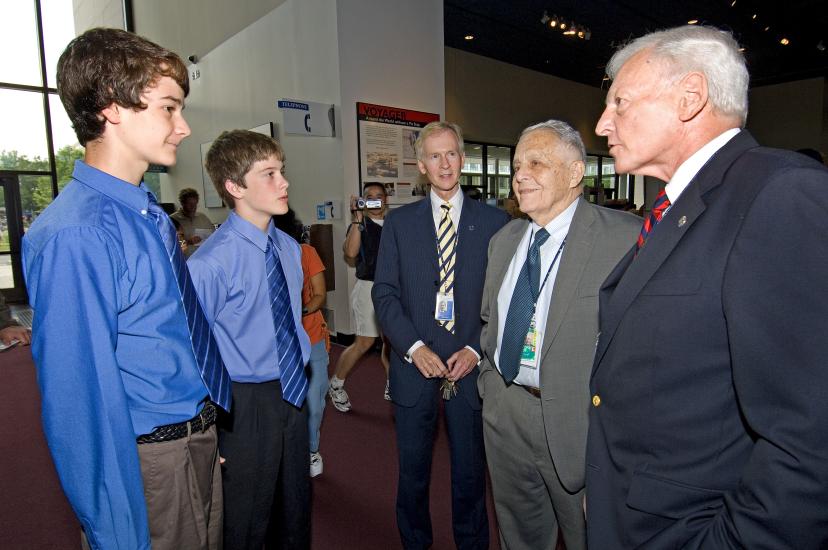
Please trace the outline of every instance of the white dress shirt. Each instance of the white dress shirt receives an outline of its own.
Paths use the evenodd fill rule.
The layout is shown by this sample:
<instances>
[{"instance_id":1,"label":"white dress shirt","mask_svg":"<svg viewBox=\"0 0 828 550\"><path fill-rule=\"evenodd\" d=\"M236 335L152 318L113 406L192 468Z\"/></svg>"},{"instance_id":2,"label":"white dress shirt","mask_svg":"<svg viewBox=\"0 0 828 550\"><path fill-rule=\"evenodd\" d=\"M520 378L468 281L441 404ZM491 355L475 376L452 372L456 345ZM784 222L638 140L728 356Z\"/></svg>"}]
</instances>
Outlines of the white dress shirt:
<instances>
[{"instance_id":1,"label":"white dress shirt","mask_svg":"<svg viewBox=\"0 0 828 550\"><path fill-rule=\"evenodd\" d=\"M672 206L696 175L715 153L740 132L740 128L733 128L724 132L706 144L687 159L681 164L665 187L665 191L671 205L662 215L666 216Z\"/></svg>"},{"instance_id":2,"label":"white dress shirt","mask_svg":"<svg viewBox=\"0 0 828 550\"><path fill-rule=\"evenodd\" d=\"M553 267L552 262L563 241L567 235L579 201L575 201L544 227L550 236L540 248L541 267L539 284L543 284L544 279L549 271L548 279L541 289L537 300L535 317L537 338L536 343L536 368L528 368L522 365L514 381L521 385L540 388L540 379L541 353L549 308L552 300L555 281L565 250L562 250ZM525 262L530 245L535 233L542 227L532 221L527 228L516 249L498 293L498 319L497 346L494 356L494 364L500 372L499 358L502 339L512 295L520 273Z\"/></svg>"},{"instance_id":3,"label":"white dress shirt","mask_svg":"<svg viewBox=\"0 0 828 550\"><path fill-rule=\"evenodd\" d=\"M455 231L459 235L459 224L464 196L459 185L458 185L453 196L447 202L451 204L451 208L449 212ZM443 219L444 211L441 206L446 202L441 198L431 189L429 195L429 199L431 203L431 208L435 229L435 233L438 231L440 222ZM412 364L412 354L419 348L426 344L421 340L417 340L409 349L404 359ZM464 346L473 352L480 361L480 355L471 346ZM459 245L459 238L456 244ZM437 246L435 239L435 247ZM434 299L436 300L436 294Z\"/></svg>"}]
</instances>

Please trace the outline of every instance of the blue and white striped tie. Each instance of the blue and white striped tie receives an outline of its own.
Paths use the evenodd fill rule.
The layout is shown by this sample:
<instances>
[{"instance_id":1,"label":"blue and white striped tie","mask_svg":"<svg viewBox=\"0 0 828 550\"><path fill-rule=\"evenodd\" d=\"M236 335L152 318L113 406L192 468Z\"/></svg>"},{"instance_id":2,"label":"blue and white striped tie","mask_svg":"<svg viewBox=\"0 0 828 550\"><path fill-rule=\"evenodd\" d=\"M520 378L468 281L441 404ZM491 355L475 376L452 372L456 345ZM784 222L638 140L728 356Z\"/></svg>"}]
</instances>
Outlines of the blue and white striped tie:
<instances>
[{"instance_id":1,"label":"blue and white striped tie","mask_svg":"<svg viewBox=\"0 0 828 550\"><path fill-rule=\"evenodd\" d=\"M201 375L212 400L226 411L230 411L231 397L231 380L220 355L216 342L204 315L177 239L176 231L169 217L158 204L154 196L149 193L149 214L153 217L165 248L178 284L184 309L186 314L193 352Z\"/></svg>"},{"instance_id":2,"label":"blue and white striped tie","mask_svg":"<svg viewBox=\"0 0 828 550\"><path fill-rule=\"evenodd\" d=\"M303 403L308 390L308 381L305 372L301 349L291 307L291 302L283 269L272 239L269 238L266 250L266 271L277 344L280 374L283 399L300 408Z\"/></svg>"}]
</instances>

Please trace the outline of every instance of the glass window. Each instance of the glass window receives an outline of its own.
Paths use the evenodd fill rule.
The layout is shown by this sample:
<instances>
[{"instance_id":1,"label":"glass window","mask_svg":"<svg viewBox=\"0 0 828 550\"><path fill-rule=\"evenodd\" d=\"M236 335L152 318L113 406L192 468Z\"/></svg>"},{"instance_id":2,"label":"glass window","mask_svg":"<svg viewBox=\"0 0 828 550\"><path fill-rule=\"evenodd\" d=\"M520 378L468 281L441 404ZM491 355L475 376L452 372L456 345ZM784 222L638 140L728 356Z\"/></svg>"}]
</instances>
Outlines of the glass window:
<instances>
[{"instance_id":1,"label":"glass window","mask_svg":"<svg viewBox=\"0 0 828 550\"><path fill-rule=\"evenodd\" d=\"M482 174L482 146L478 144L474 144L464 143L464 152L465 160L462 173L473 174Z\"/></svg>"},{"instance_id":2,"label":"glass window","mask_svg":"<svg viewBox=\"0 0 828 550\"><path fill-rule=\"evenodd\" d=\"M37 170L49 171L49 157L43 113L43 93L6 89L0 89L0 119L2 123L0 135L0 169Z\"/></svg>"},{"instance_id":3,"label":"glass window","mask_svg":"<svg viewBox=\"0 0 828 550\"><path fill-rule=\"evenodd\" d=\"M614 188L615 184L615 166L614 159L610 157L602 157L602 183L605 188Z\"/></svg>"},{"instance_id":4,"label":"glass window","mask_svg":"<svg viewBox=\"0 0 828 550\"><path fill-rule=\"evenodd\" d=\"M44 209L52 202L53 198L51 184L51 177L47 175L41 176L19 175L20 188L21 208L21 218L23 230L25 234L31 224Z\"/></svg>"},{"instance_id":5,"label":"glass window","mask_svg":"<svg viewBox=\"0 0 828 550\"><path fill-rule=\"evenodd\" d=\"M41 0L41 7L44 42L45 59L47 75L47 85L52 88L56 87L56 66L60 55L68 44L75 36L73 5L72 0Z\"/></svg>"},{"instance_id":6,"label":"glass window","mask_svg":"<svg viewBox=\"0 0 828 550\"><path fill-rule=\"evenodd\" d=\"M80 146L59 97L55 94L50 94L49 97L55 158L58 186L59 192L63 189L70 179L74 169L74 161L83 158L84 148Z\"/></svg>"},{"instance_id":7,"label":"glass window","mask_svg":"<svg viewBox=\"0 0 828 550\"><path fill-rule=\"evenodd\" d=\"M7 0L0 3L0 51L4 51L3 60L0 64L0 81L16 84L22 84L38 86L42 85L39 56L38 36L35 13L35 5L34 1Z\"/></svg>"}]
</instances>

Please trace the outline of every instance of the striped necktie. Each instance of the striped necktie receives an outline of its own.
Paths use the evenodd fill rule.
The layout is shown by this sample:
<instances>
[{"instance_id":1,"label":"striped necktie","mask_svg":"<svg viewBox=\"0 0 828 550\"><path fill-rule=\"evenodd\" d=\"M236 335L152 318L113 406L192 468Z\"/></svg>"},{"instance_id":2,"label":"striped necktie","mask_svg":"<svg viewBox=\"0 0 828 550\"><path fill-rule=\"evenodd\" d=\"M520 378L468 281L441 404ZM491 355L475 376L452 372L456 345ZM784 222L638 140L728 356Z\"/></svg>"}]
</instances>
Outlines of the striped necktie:
<instances>
[{"instance_id":1,"label":"striped necktie","mask_svg":"<svg viewBox=\"0 0 828 550\"><path fill-rule=\"evenodd\" d=\"M499 355L499 367L505 381L510 384L519 372L522 353L539 294L541 261L540 254L540 248L550 236L545 228L541 228L535 234L526 259L517 279L508 310Z\"/></svg>"},{"instance_id":2,"label":"striped necktie","mask_svg":"<svg viewBox=\"0 0 828 550\"><path fill-rule=\"evenodd\" d=\"M440 278L440 292L445 293L453 293L457 237L450 213L452 206L448 201L440 206L443 210L443 215L438 228L438 246ZM438 321L449 332L454 333L454 320Z\"/></svg>"},{"instance_id":3,"label":"striped necktie","mask_svg":"<svg viewBox=\"0 0 828 550\"><path fill-rule=\"evenodd\" d=\"M271 304L272 315L275 329L282 394L284 400L300 408L304 402L308 387L308 381L305 372L301 349L291 307L291 303L286 280L280 259L275 250L275 246L272 239L268 237L268 244L265 252L267 280Z\"/></svg>"},{"instance_id":4,"label":"striped necktie","mask_svg":"<svg viewBox=\"0 0 828 550\"><path fill-rule=\"evenodd\" d=\"M154 220L170 261L179 289L188 324L192 348L200 373L212 400L225 410L230 411L231 395L231 380L220 355L217 345L203 312L179 245L175 229L169 217L158 204L154 196L149 192L149 205L148 212Z\"/></svg>"},{"instance_id":5,"label":"striped necktie","mask_svg":"<svg viewBox=\"0 0 828 550\"><path fill-rule=\"evenodd\" d=\"M637 240L637 251L641 249L649 235L662 218L666 210L671 204L669 198L667 197L665 189L661 189L655 200L651 211L647 218L645 218L640 234Z\"/></svg>"}]
</instances>

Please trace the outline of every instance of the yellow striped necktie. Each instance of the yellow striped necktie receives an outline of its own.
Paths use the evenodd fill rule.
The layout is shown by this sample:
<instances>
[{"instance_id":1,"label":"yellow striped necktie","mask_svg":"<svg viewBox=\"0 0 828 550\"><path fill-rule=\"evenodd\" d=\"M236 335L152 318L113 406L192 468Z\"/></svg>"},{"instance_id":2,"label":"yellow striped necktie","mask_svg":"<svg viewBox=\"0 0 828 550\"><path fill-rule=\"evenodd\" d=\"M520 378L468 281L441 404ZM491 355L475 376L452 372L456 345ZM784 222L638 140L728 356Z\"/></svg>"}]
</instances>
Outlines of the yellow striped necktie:
<instances>
[{"instance_id":1,"label":"yellow striped necktie","mask_svg":"<svg viewBox=\"0 0 828 550\"><path fill-rule=\"evenodd\" d=\"M443 211L443 215L438 228L438 244L440 279L440 293L452 293L453 291L457 237L450 213L452 206L450 203L446 202L441 205ZM449 332L454 333L454 320L438 322Z\"/></svg>"}]
</instances>

